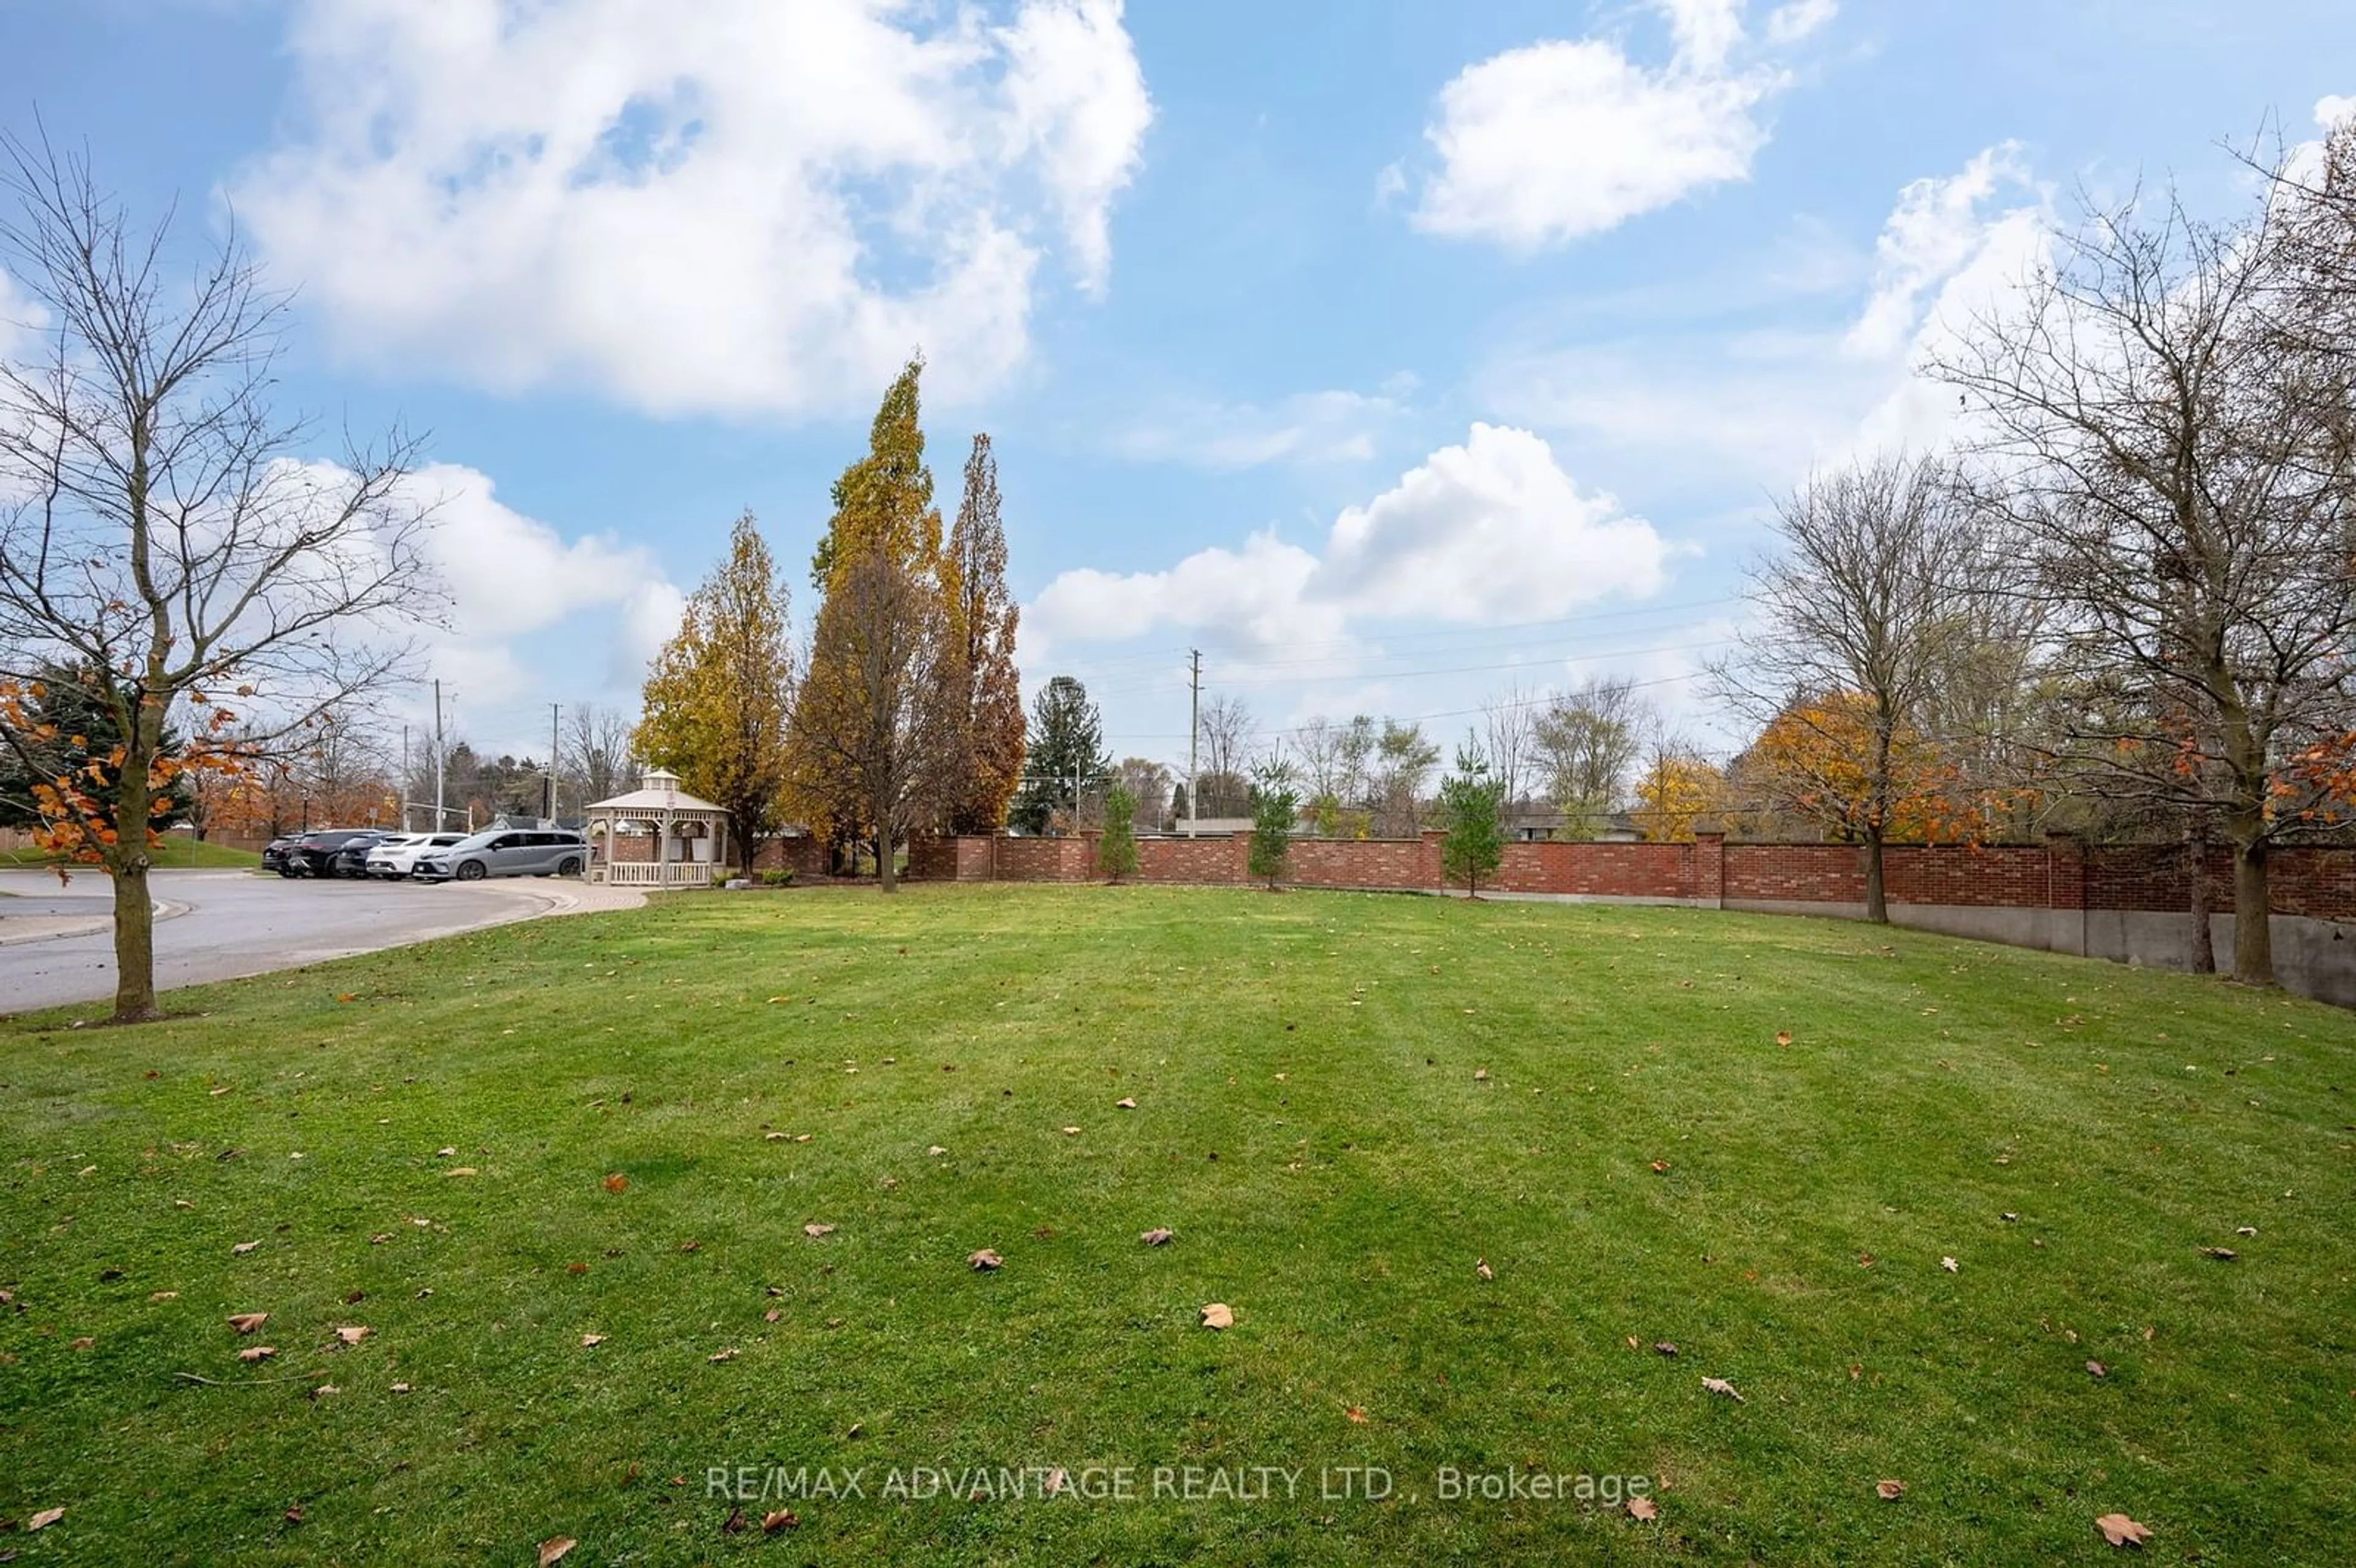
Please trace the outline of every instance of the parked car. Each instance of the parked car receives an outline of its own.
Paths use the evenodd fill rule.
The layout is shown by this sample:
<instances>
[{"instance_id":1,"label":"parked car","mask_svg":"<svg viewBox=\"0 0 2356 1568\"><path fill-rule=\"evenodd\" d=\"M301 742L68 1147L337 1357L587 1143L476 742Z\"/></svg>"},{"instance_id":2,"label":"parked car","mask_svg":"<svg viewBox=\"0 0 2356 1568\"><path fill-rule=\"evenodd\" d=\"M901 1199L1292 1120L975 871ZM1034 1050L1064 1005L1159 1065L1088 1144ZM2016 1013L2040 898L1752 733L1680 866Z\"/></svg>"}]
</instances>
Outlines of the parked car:
<instances>
[{"instance_id":1,"label":"parked car","mask_svg":"<svg viewBox=\"0 0 2356 1568\"><path fill-rule=\"evenodd\" d=\"M286 859L296 840L291 836L273 837L261 852L261 868L265 870L277 872L282 875L294 875L286 869Z\"/></svg>"},{"instance_id":2,"label":"parked car","mask_svg":"<svg viewBox=\"0 0 2356 1568\"><path fill-rule=\"evenodd\" d=\"M358 874L357 870L340 871L334 864L337 854L355 839L363 839L369 848L388 834L383 829L324 829L303 834L284 854L279 874L288 877L329 877Z\"/></svg>"},{"instance_id":3,"label":"parked car","mask_svg":"<svg viewBox=\"0 0 2356 1568\"><path fill-rule=\"evenodd\" d=\"M368 857L389 839L403 836L379 833L371 836L354 837L335 848L329 856L327 874L335 877L358 879L367 877Z\"/></svg>"},{"instance_id":4,"label":"parked car","mask_svg":"<svg viewBox=\"0 0 2356 1568\"><path fill-rule=\"evenodd\" d=\"M588 863L588 843L581 834L563 830L498 828L477 833L444 849L431 850L415 860L412 874L422 880L479 880L487 876L578 875Z\"/></svg>"},{"instance_id":5,"label":"parked car","mask_svg":"<svg viewBox=\"0 0 2356 1568\"><path fill-rule=\"evenodd\" d=\"M372 878L401 879L411 874L418 859L431 851L448 848L463 841L467 835L454 833L401 835L385 840L369 851L364 868L366 874Z\"/></svg>"}]
</instances>

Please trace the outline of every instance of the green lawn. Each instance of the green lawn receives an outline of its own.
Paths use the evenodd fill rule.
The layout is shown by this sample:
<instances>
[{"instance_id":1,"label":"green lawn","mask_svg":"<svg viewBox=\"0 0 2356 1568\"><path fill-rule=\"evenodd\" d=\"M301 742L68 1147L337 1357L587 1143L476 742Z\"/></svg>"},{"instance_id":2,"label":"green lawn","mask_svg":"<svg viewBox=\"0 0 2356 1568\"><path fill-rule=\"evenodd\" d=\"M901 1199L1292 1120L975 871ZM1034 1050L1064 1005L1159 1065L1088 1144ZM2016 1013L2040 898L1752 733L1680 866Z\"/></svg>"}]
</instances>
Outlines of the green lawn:
<instances>
[{"instance_id":1,"label":"green lawn","mask_svg":"<svg viewBox=\"0 0 2356 1568\"><path fill-rule=\"evenodd\" d=\"M260 858L256 852L168 834L151 852L151 863L157 869L252 869L259 867ZM51 866L59 862L56 855L29 848L0 851L0 867L29 868Z\"/></svg>"},{"instance_id":2,"label":"green lawn","mask_svg":"<svg viewBox=\"0 0 2356 1568\"><path fill-rule=\"evenodd\" d=\"M2089 1562L2112 1558L2093 1520L2116 1510L2150 1527L2149 1560L2346 1563L2356 1523L2356 1015L2208 982L1847 924L1663 910L1229 890L926 888L680 897L649 911L519 926L175 997L196 1016L134 1031L1 1025L0 1518L65 1507L59 1523L0 1541L27 1562L529 1563L541 1540L577 1537L569 1563ZM1659 1518L1576 1499L1442 1499L1440 1469L1646 1477ZM886 1497L919 1467L1055 1467L1106 1496ZM861 1475L862 1495L792 1499L798 1527L762 1538L763 1472ZM709 1472L738 1466L753 1491L737 1534ZM1224 1334L1197 1326L1210 1302L1235 1309Z\"/></svg>"}]
</instances>

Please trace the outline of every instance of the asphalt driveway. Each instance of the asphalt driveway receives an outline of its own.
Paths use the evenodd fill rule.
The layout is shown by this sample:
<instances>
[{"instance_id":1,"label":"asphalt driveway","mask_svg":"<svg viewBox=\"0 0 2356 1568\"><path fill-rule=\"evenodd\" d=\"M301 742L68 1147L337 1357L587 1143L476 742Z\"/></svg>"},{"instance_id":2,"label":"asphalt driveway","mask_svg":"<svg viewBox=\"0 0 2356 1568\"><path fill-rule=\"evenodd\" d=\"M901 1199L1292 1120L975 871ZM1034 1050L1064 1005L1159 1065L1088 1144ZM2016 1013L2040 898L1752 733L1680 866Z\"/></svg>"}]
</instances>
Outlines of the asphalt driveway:
<instances>
[{"instance_id":1,"label":"asphalt driveway","mask_svg":"<svg viewBox=\"0 0 2356 1568\"><path fill-rule=\"evenodd\" d=\"M234 870L159 870L150 874L158 915L155 934L158 990L279 970L535 916L636 904L641 896L560 880L521 879L438 884L352 880L290 880ZM0 1016L112 997L114 984L110 887L103 875L78 871L64 889L49 871L0 871Z\"/></svg>"}]
</instances>

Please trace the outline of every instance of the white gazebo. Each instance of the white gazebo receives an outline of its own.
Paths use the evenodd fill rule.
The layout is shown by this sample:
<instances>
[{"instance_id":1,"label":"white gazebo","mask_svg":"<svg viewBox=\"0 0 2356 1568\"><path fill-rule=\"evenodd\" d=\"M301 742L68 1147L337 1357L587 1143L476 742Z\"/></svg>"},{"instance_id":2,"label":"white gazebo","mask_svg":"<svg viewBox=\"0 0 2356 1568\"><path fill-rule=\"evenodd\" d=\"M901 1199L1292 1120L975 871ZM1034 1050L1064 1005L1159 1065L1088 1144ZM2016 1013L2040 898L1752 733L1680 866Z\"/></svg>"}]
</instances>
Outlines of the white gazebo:
<instances>
[{"instance_id":1,"label":"white gazebo","mask_svg":"<svg viewBox=\"0 0 2356 1568\"><path fill-rule=\"evenodd\" d=\"M659 768L644 773L639 789L590 805L586 813L586 832L594 848L592 880L655 888L709 886L713 869L727 866L727 812L712 803L680 790L678 775Z\"/></svg>"}]
</instances>

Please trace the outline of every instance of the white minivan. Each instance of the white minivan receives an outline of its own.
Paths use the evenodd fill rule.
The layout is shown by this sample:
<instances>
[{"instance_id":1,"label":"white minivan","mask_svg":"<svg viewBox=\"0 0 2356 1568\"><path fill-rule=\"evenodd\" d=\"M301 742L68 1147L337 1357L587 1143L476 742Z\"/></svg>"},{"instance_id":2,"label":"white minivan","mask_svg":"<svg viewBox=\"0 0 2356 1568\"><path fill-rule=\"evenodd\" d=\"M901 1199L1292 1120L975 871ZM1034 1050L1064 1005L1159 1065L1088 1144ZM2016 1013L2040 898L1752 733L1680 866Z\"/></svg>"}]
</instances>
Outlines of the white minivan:
<instances>
[{"instance_id":1,"label":"white minivan","mask_svg":"<svg viewBox=\"0 0 2356 1568\"><path fill-rule=\"evenodd\" d=\"M431 849L416 859L412 873L417 879L473 880L494 876L579 875L588 863L588 844L580 833L556 829L495 828L471 835L446 848Z\"/></svg>"}]
</instances>

